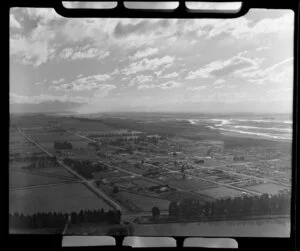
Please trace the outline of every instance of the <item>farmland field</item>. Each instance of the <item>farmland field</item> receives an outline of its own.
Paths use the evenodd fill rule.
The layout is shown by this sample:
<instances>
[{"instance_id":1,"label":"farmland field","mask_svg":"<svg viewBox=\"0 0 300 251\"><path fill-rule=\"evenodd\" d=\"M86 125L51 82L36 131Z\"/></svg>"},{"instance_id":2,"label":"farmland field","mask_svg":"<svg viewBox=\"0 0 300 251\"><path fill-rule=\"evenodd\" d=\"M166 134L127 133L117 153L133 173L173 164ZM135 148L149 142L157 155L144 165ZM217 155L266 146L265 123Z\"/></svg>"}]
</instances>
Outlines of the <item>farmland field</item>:
<instances>
[{"instance_id":1,"label":"farmland field","mask_svg":"<svg viewBox=\"0 0 300 251\"><path fill-rule=\"evenodd\" d=\"M165 210L168 209L169 205L169 201L168 200L151 197L140 195L135 194L133 193L123 192L119 192L117 195L118 198L122 201L128 201L137 206L142 211L151 211L152 208L156 206L157 207L161 210Z\"/></svg>"},{"instance_id":2,"label":"farmland field","mask_svg":"<svg viewBox=\"0 0 300 251\"><path fill-rule=\"evenodd\" d=\"M147 187L157 186L157 184L152 182L150 182L144 179L135 179L131 181L133 183L142 187L146 187L149 188Z\"/></svg>"},{"instance_id":3,"label":"farmland field","mask_svg":"<svg viewBox=\"0 0 300 251\"><path fill-rule=\"evenodd\" d=\"M202 197L200 194L198 195L182 191L170 191L172 192L163 193L159 196L165 199L172 200L181 201L185 199L194 199L199 200L200 203L205 203L203 202L208 201L212 200L205 197Z\"/></svg>"},{"instance_id":4,"label":"farmland field","mask_svg":"<svg viewBox=\"0 0 300 251\"><path fill-rule=\"evenodd\" d=\"M12 161L14 162L10 163L9 168L12 170L21 170L21 168L30 164L31 163L33 162L30 161Z\"/></svg>"},{"instance_id":5,"label":"farmland field","mask_svg":"<svg viewBox=\"0 0 300 251\"><path fill-rule=\"evenodd\" d=\"M52 174L65 177L68 178L74 178L75 180L75 176L69 172L64 168L60 166L58 167L53 167L38 169L37 170L33 169L35 171L39 172L43 174L43 173L48 174Z\"/></svg>"},{"instance_id":6,"label":"farmland field","mask_svg":"<svg viewBox=\"0 0 300 251\"><path fill-rule=\"evenodd\" d=\"M63 184L56 186L50 187L46 187L35 189L23 190L19 190L10 192L9 197L9 210L11 213L16 212L21 212L24 214L31 214L39 212L68 212L84 210L92 210L96 209L97 210L102 208L107 211L112 208L93 193L87 189L84 185L80 184Z\"/></svg>"},{"instance_id":7,"label":"farmland field","mask_svg":"<svg viewBox=\"0 0 300 251\"><path fill-rule=\"evenodd\" d=\"M78 138L81 140L73 140L69 142L72 144L73 148L87 148L88 146L89 141L85 140L82 139L82 138Z\"/></svg>"},{"instance_id":8,"label":"farmland field","mask_svg":"<svg viewBox=\"0 0 300 251\"><path fill-rule=\"evenodd\" d=\"M100 132L111 132L115 130L115 129L109 126L107 126L100 121L88 121L72 120L68 120L63 122L63 127L68 129L72 129L88 132L90 133L91 132L95 133Z\"/></svg>"},{"instance_id":9,"label":"farmland field","mask_svg":"<svg viewBox=\"0 0 300 251\"><path fill-rule=\"evenodd\" d=\"M228 197L237 197L241 195L241 191L225 187L219 186L220 187L206 189L202 189L197 191L194 192L196 192L203 195L216 199L218 199Z\"/></svg>"},{"instance_id":10,"label":"farmland field","mask_svg":"<svg viewBox=\"0 0 300 251\"><path fill-rule=\"evenodd\" d=\"M21 154L24 153L34 153L34 152L38 153L42 153L42 152L39 148L34 145L27 143L25 144L20 145L16 144L10 144L9 147L9 152L12 153L16 154L17 153Z\"/></svg>"},{"instance_id":11,"label":"farmland field","mask_svg":"<svg viewBox=\"0 0 300 251\"><path fill-rule=\"evenodd\" d=\"M285 189L286 187L280 185L269 183L265 183L267 184L259 184L259 185L244 187L250 190L257 191L262 193L275 194L276 194L281 190Z\"/></svg>"},{"instance_id":12,"label":"farmland field","mask_svg":"<svg viewBox=\"0 0 300 251\"><path fill-rule=\"evenodd\" d=\"M119 171L115 172L111 171L103 171L99 172L93 172L92 175L93 175L95 179L104 178L110 178L119 177L128 176L129 174L125 172Z\"/></svg>"},{"instance_id":13,"label":"farmland field","mask_svg":"<svg viewBox=\"0 0 300 251\"><path fill-rule=\"evenodd\" d=\"M131 172L133 172L138 174L142 174L146 172L142 169L136 168L131 166L127 166L125 165L120 167L123 169Z\"/></svg>"},{"instance_id":14,"label":"farmland field","mask_svg":"<svg viewBox=\"0 0 300 251\"><path fill-rule=\"evenodd\" d=\"M27 115L22 116L18 115L10 115L11 123L14 123L18 125L19 126L25 127L27 128L40 126L47 126L48 124L48 119L52 119L51 118L46 116L40 115L31 115L25 116Z\"/></svg>"},{"instance_id":15,"label":"farmland field","mask_svg":"<svg viewBox=\"0 0 300 251\"><path fill-rule=\"evenodd\" d=\"M213 183L208 182L200 180L191 179L189 180L171 180L167 181L168 184L174 186L178 187L182 189L193 189L207 187L213 185Z\"/></svg>"},{"instance_id":16,"label":"farmland field","mask_svg":"<svg viewBox=\"0 0 300 251\"><path fill-rule=\"evenodd\" d=\"M88 144L88 141L79 139L80 140L74 140L70 141L69 139L68 143L69 141L72 145L73 149L76 148L87 148ZM54 141L39 141L38 139L38 143L43 147L47 149L52 150L53 153L55 149L54 148Z\"/></svg>"},{"instance_id":17,"label":"farmland field","mask_svg":"<svg viewBox=\"0 0 300 251\"><path fill-rule=\"evenodd\" d=\"M18 187L29 186L47 184L63 182L65 180L61 178L60 178L44 176L36 174L27 173L20 171L10 171L9 174L9 186L12 187Z\"/></svg>"},{"instance_id":18,"label":"farmland field","mask_svg":"<svg viewBox=\"0 0 300 251\"><path fill-rule=\"evenodd\" d=\"M73 150L69 151L73 154L72 156L68 156L68 158L70 158L74 160L82 160L97 161L98 159L98 157L93 153L86 153L88 152L79 154Z\"/></svg>"},{"instance_id":19,"label":"farmland field","mask_svg":"<svg viewBox=\"0 0 300 251\"><path fill-rule=\"evenodd\" d=\"M39 142L44 142L63 141L74 141L78 140L81 141L83 140L79 137L72 134L67 133L53 132L32 132L26 134Z\"/></svg>"}]
</instances>

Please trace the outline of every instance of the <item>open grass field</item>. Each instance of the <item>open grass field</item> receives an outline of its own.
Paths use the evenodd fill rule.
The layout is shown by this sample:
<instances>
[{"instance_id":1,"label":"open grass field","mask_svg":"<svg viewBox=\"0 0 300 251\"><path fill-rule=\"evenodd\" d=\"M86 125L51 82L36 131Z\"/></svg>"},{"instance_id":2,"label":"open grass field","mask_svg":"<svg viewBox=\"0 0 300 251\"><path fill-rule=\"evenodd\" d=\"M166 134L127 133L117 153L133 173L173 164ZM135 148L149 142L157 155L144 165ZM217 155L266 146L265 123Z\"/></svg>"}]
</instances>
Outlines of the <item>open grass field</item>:
<instances>
[{"instance_id":1,"label":"open grass field","mask_svg":"<svg viewBox=\"0 0 300 251\"><path fill-rule=\"evenodd\" d=\"M9 140L12 144L14 142L19 143L23 141L27 141L26 140L23 136L18 133L18 131L13 131L15 132L9 132Z\"/></svg>"},{"instance_id":2,"label":"open grass field","mask_svg":"<svg viewBox=\"0 0 300 251\"><path fill-rule=\"evenodd\" d=\"M10 171L9 174L9 186L12 187L19 187L32 186L39 185L57 183L65 181L63 180L65 179L61 178L47 176L36 174L22 172L21 170L19 171Z\"/></svg>"},{"instance_id":3,"label":"open grass field","mask_svg":"<svg viewBox=\"0 0 300 251\"><path fill-rule=\"evenodd\" d=\"M259 185L244 187L247 189L263 193L271 194L272 195L276 194L281 190L288 188L280 185L270 183L266 183L264 184L259 184Z\"/></svg>"},{"instance_id":4,"label":"open grass field","mask_svg":"<svg viewBox=\"0 0 300 251\"><path fill-rule=\"evenodd\" d=\"M192 179L188 179L182 180L182 179L180 180L171 180L167 181L167 184L178 187L182 189L190 190L191 189L198 189L210 186L214 185L213 184L213 183L200 180Z\"/></svg>"},{"instance_id":5,"label":"open grass field","mask_svg":"<svg viewBox=\"0 0 300 251\"><path fill-rule=\"evenodd\" d=\"M25 133L33 139L39 142L46 142L63 141L82 141L82 138L79 137L73 134L68 133L52 132L32 132L28 133Z\"/></svg>"},{"instance_id":6,"label":"open grass field","mask_svg":"<svg viewBox=\"0 0 300 251\"><path fill-rule=\"evenodd\" d=\"M130 166L125 165L123 166L121 165L120 167L123 169L134 173L141 174L145 173L146 171L142 169L137 168Z\"/></svg>"},{"instance_id":7,"label":"open grass field","mask_svg":"<svg viewBox=\"0 0 300 251\"><path fill-rule=\"evenodd\" d=\"M79 149L82 148L86 149L88 146L89 141L85 140L81 138L80 139L82 140L76 140L76 141L74 140L69 142L72 144L73 148Z\"/></svg>"},{"instance_id":8,"label":"open grass field","mask_svg":"<svg viewBox=\"0 0 300 251\"><path fill-rule=\"evenodd\" d=\"M229 197L237 197L241 195L241 191L225 187L219 186L220 187L205 189L201 189L197 191L194 192L196 192L203 195L216 199L219 199Z\"/></svg>"},{"instance_id":9,"label":"open grass field","mask_svg":"<svg viewBox=\"0 0 300 251\"><path fill-rule=\"evenodd\" d=\"M146 188L154 186L157 186L157 184L144 179L133 179L131 182L141 187L146 187Z\"/></svg>"},{"instance_id":10,"label":"open grass field","mask_svg":"<svg viewBox=\"0 0 300 251\"><path fill-rule=\"evenodd\" d=\"M168 200L151 197L145 196L127 192L119 192L117 195L118 199L123 202L128 201L133 204L137 206L141 211L151 211L153 207L157 206L160 210L164 210L168 209L169 205L169 201Z\"/></svg>"},{"instance_id":11,"label":"open grass field","mask_svg":"<svg viewBox=\"0 0 300 251\"><path fill-rule=\"evenodd\" d=\"M105 125L100 121L93 121L83 120L73 119L69 119L64 121L63 120L62 127L68 129L73 129L84 132L94 132L92 133L101 132L110 132L115 130L113 127Z\"/></svg>"},{"instance_id":12,"label":"open grass field","mask_svg":"<svg viewBox=\"0 0 300 251\"><path fill-rule=\"evenodd\" d=\"M36 169L33 170L39 172L42 174L48 174L52 175L51 174L60 176L68 178L77 178L74 175L69 172L64 168L61 166L57 166L59 167L54 167L54 168L52 167L39 169L34 170Z\"/></svg>"},{"instance_id":13,"label":"open grass field","mask_svg":"<svg viewBox=\"0 0 300 251\"><path fill-rule=\"evenodd\" d=\"M9 164L10 171L11 170L22 170L22 167L29 165L31 162L32 161L13 161L13 162Z\"/></svg>"},{"instance_id":14,"label":"open grass field","mask_svg":"<svg viewBox=\"0 0 300 251\"><path fill-rule=\"evenodd\" d=\"M76 151L72 150L69 152L73 154L72 156L68 156L68 158L70 158L74 160L82 160L97 161L98 159L98 158L95 154L91 153L84 153L78 154Z\"/></svg>"},{"instance_id":15,"label":"open grass field","mask_svg":"<svg viewBox=\"0 0 300 251\"><path fill-rule=\"evenodd\" d=\"M200 194L198 195L182 191L173 191L169 192L160 194L160 198L161 197L168 200L173 201L171 200L181 201L185 199L194 199L199 200L199 202L204 204L207 201L211 201L211 199L209 199L206 197L201 196Z\"/></svg>"},{"instance_id":16,"label":"open grass field","mask_svg":"<svg viewBox=\"0 0 300 251\"><path fill-rule=\"evenodd\" d=\"M106 178L111 178L127 176L129 175L128 173L116 170L117 171L109 171L93 172L92 175L93 175L95 179Z\"/></svg>"},{"instance_id":17,"label":"open grass field","mask_svg":"<svg viewBox=\"0 0 300 251\"><path fill-rule=\"evenodd\" d=\"M177 172L177 173L168 172L164 172L163 175L165 177L167 177L165 178L169 180L178 179L182 179L182 173Z\"/></svg>"},{"instance_id":18,"label":"open grass field","mask_svg":"<svg viewBox=\"0 0 300 251\"><path fill-rule=\"evenodd\" d=\"M101 209L107 210L111 209L111 207L89 190L85 186L81 184L63 184L57 186L49 187L45 187L36 189L22 190L12 191L9 195L9 212L19 212L25 214L31 214L39 212L71 212L73 211Z\"/></svg>"},{"instance_id":19,"label":"open grass field","mask_svg":"<svg viewBox=\"0 0 300 251\"><path fill-rule=\"evenodd\" d=\"M10 114L10 120L11 124L17 124L18 126L27 128L41 126L47 126L48 124L48 120L49 120L53 119L49 116L40 115L35 114L29 115L14 115Z\"/></svg>"},{"instance_id":20,"label":"open grass field","mask_svg":"<svg viewBox=\"0 0 300 251\"><path fill-rule=\"evenodd\" d=\"M76 141L78 140L74 141L67 141L70 142L72 145L73 149L87 149L88 143L87 141L80 140ZM48 151L51 151L49 152L53 153L55 152L54 143L53 141L41 142L37 141L40 145Z\"/></svg>"}]
</instances>

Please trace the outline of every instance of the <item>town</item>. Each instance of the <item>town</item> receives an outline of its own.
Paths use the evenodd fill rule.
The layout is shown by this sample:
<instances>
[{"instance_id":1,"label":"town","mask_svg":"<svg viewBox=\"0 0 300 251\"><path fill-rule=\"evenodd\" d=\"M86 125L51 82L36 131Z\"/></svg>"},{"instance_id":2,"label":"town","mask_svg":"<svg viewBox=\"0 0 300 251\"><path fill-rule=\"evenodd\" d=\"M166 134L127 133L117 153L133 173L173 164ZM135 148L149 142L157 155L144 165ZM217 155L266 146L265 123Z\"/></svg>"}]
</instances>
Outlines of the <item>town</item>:
<instances>
[{"instance_id":1,"label":"town","mask_svg":"<svg viewBox=\"0 0 300 251\"><path fill-rule=\"evenodd\" d=\"M116 210L122 214L122 221L137 224L176 222L188 219L190 221L204 220L205 213L197 213L195 217L191 217L192 213L186 213L189 217L180 218L174 210L185 203L197 202L197 208L204 208L213 203L235 203L234 200L265 197L271 201L279 198L285 206L277 210L268 210L267 214L289 215L288 201L291 189L291 153L271 146L267 147L238 146L227 148L222 140L194 140L176 135L172 136L164 133L118 128L102 120L60 116L30 115L11 118L10 137L10 184L10 213L29 215L36 213L58 212L62 213L79 212L83 210Z\"/></svg>"}]
</instances>

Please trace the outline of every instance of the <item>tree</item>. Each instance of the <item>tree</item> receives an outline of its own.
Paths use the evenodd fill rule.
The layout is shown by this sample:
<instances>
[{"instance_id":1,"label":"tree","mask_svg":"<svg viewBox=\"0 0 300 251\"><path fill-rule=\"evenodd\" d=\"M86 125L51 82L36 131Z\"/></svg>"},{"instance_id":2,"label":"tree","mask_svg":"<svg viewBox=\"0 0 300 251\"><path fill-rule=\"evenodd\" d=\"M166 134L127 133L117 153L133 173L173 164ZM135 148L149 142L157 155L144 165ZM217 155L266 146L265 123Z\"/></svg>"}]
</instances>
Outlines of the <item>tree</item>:
<instances>
[{"instance_id":1,"label":"tree","mask_svg":"<svg viewBox=\"0 0 300 251\"><path fill-rule=\"evenodd\" d=\"M169 216L173 217L177 217L178 215L178 209L177 202L175 201L171 201L169 205Z\"/></svg>"},{"instance_id":2,"label":"tree","mask_svg":"<svg viewBox=\"0 0 300 251\"><path fill-rule=\"evenodd\" d=\"M157 207L153 207L152 210L152 216L155 218L159 217L160 213L160 209Z\"/></svg>"},{"instance_id":3,"label":"tree","mask_svg":"<svg viewBox=\"0 0 300 251\"><path fill-rule=\"evenodd\" d=\"M113 189L113 193L118 193L119 192L119 188L116 186L114 186Z\"/></svg>"}]
</instances>

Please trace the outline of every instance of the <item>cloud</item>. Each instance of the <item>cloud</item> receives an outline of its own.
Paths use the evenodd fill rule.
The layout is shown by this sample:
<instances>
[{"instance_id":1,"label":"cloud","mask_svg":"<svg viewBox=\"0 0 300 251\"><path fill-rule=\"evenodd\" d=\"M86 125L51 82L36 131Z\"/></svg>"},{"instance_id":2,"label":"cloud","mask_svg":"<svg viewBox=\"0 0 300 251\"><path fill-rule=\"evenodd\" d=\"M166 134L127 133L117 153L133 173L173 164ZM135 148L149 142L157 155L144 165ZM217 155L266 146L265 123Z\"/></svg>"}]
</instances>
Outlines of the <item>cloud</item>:
<instances>
[{"instance_id":1,"label":"cloud","mask_svg":"<svg viewBox=\"0 0 300 251\"><path fill-rule=\"evenodd\" d=\"M252 38L259 35L264 35L273 33L274 34L293 30L294 25L293 22L293 14L294 13L290 12L278 18L267 18L260 20L256 23L244 17L238 19L238 23L235 19L230 19L222 20L222 23L218 20L210 20L207 24L212 26L212 28L208 34L204 33L200 34L205 36L208 38L212 38L217 36L221 34L225 34L229 35L238 39L247 39Z\"/></svg>"},{"instance_id":2,"label":"cloud","mask_svg":"<svg viewBox=\"0 0 300 251\"><path fill-rule=\"evenodd\" d=\"M221 77L227 75L228 75L240 69L247 69L258 68L259 65L262 61L263 60L258 58L256 59L252 59L241 56L241 52L239 54L231 58L224 60L220 60L214 61L206 65L195 71L190 71L186 77L185 79L192 80L190 79L205 78Z\"/></svg>"},{"instance_id":3,"label":"cloud","mask_svg":"<svg viewBox=\"0 0 300 251\"><path fill-rule=\"evenodd\" d=\"M161 58L152 58L154 59L143 58L142 60L135 62L131 63L128 67L124 68L122 71L125 75L129 75L144 71L151 70L155 70L158 68L164 66L162 67L166 68L172 65L174 61L174 57L169 56L165 56Z\"/></svg>"},{"instance_id":4,"label":"cloud","mask_svg":"<svg viewBox=\"0 0 300 251\"><path fill-rule=\"evenodd\" d=\"M30 33L28 37L21 35L12 35L10 38L10 55L15 56L18 61L24 64L32 65L36 67L44 63L48 60L49 56L55 52L55 49L49 43L54 40L55 36L55 32L48 30L45 26L39 25Z\"/></svg>"},{"instance_id":5,"label":"cloud","mask_svg":"<svg viewBox=\"0 0 300 251\"><path fill-rule=\"evenodd\" d=\"M89 102L89 98L78 96L70 96L66 95L60 96L55 96L47 94L43 94L35 96L31 96L21 95L14 93L10 92L10 104L39 104L45 102L51 102L58 101L63 102L82 103L87 103Z\"/></svg>"},{"instance_id":6,"label":"cloud","mask_svg":"<svg viewBox=\"0 0 300 251\"><path fill-rule=\"evenodd\" d=\"M111 75L115 75L120 74L120 71L117 67L112 73L111 71Z\"/></svg>"},{"instance_id":7,"label":"cloud","mask_svg":"<svg viewBox=\"0 0 300 251\"><path fill-rule=\"evenodd\" d=\"M260 51L267 50L271 48L271 44L266 44L268 45L264 45L256 48L255 51Z\"/></svg>"},{"instance_id":8,"label":"cloud","mask_svg":"<svg viewBox=\"0 0 300 251\"><path fill-rule=\"evenodd\" d=\"M148 57L154 55L158 53L158 49L156 48L148 48L148 49L141 51L137 51L134 55L129 58L131 60L135 60L140 59L146 57Z\"/></svg>"},{"instance_id":9,"label":"cloud","mask_svg":"<svg viewBox=\"0 0 300 251\"><path fill-rule=\"evenodd\" d=\"M61 78L57 80L53 80L52 83L55 84L59 84L65 81L65 79L63 78Z\"/></svg>"},{"instance_id":10,"label":"cloud","mask_svg":"<svg viewBox=\"0 0 300 251\"><path fill-rule=\"evenodd\" d=\"M173 81L169 81L161 84L142 84L138 86L138 89L148 89L157 88L164 89L164 90L176 88L182 85L181 84L181 83Z\"/></svg>"},{"instance_id":11,"label":"cloud","mask_svg":"<svg viewBox=\"0 0 300 251\"><path fill-rule=\"evenodd\" d=\"M174 78L179 76L180 75L176 72L172 72L172 73L167 74L163 76L160 77L162 78Z\"/></svg>"},{"instance_id":12,"label":"cloud","mask_svg":"<svg viewBox=\"0 0 300 251\"><path fill-rule=\"evenodd\" d=\"M117 86L113 85L106 84L104 85L99 86L94 94L94 98L104 97L108 95L109 91L110 91L116 88L116 87Z\"/></svg>"},{"instance_id":13,"label":"cloud","mask_svg":"<svg viewBox=\"0 0 300 251\"><path fill-rule=\"evenodd\" d=\"M130 82L129 86L140 85L144 83L149 82L153 80L153 77L151 76L143 75L139 75L135 77L130 81Z\"/></svg>"},{"instance_id":14,"label":"cloud","mask_svg":"<svg viewBox=\"0 0 300 251\"><path fill-rule=\"evenodd\" d=\"M134 48L149 46L153 44L158 40L165 38L172 34L176 31L177 27L175 26L176 20L156 19L150 19L146 20L142 19L124 19L120 21L115 27L112 36L112 41L116 44L121 48Z\"/></svg>"},{"instance_id":15,"label":"cloud","mask_svg":"<svg viewBox=\"0 0 300 251\"><path fill-rule=\"evenodd\" d=\"M257 84L263 84L271 82L272 83L286 83L284 84L292 83L293 75L293 58L288 58L263 69L259 67L253 68L252 68L242 71L237 71L233 74L237 77L243 78L244 79L252 83Z\"/></svg>"},{"instance_id":16,"label":"cloud","mask_svg":"<svg viewBox=\"0 0 300 251\"><path fill-rule=\"evenodd\" d=\"M93 75L86 77L82 77L75 80L69 83L62 84L58 84L52 85L48 88L51 90L62 91L68 92L75 91L81 91L98 90L108 85L101 83L111 78L110 77L110 76L106 74L101 75L101 74L98 75Z\"/></svg>"},{"instance_id":17,"label":"cloud","mask_svg":"<svg viewBox=\"0 0 300 251\"><path fill-rule=\"evenodd\" d=\"M218 85L222 84L226 82L224 79L216 79L218 80L214 81L212 85Z\"/></svg>"},{"instance_id":18,"label":"cloud","mask_svg":"<svg viewBox=\"0 0 300 251\"><path fill-rule=\"evenodd\" d=\"M10 26L11 28L15 28L19 29L22 28L21 24L17 21L14 15L15 14L10 14Z\"/></svg>"},{"instance_id":19,"label":"cloud","mask_svg":"<svg viewBox=\"0 0 300 251\"><path fill-rule=\"evenodd\" d=\"M181 85L179 82L171 81L169 81L165 83L159 85L159 88L164 89L170 89L178 87Z\"/></svg>"},{"instance_id":20,"label":"cloud","mask_svg":"<svg viewBox=\"0 0 300 251\"><path fill-rule=\"evenodd\" d=\"M194 87L190 87L186 89L192 91L197 91L202 90L207 88L207 86L196 86Z\"/></svg>"},{"instance_id":21,"label":"cloud","mask_svg":"<svg viewBox=\"0 0 300 251\"><path fill-rule=\"evenodd\" d=\"M114 33L115 37L120 38L131 34L132 33L138 34L147 32L146 26L147 27L148 27L150 23L146 20L144 20L134 24L128 23L130 24L124 24L121 22L120 22L115 26Z\"/></svg>"},{"instance_id":22,"label":"cloud","mask_svg":"<svg viewBox=\"0 0 300 251\"><path fill-rule=\"evenodd\" d=\"M153 35L155 38L155 33L163 29L167 29L174 24L174 21L165 19L155 20L156 19L151 20L137 19L133 21L129 20L126 22L122 21L124 20L117 22L119 23L115 26L113 34L117 38L121 38L133 36L135 37L139 35L142 35L145 39L144 35L150 35L150 40Z\"/></svg>"},{"instance_id":23,"label":"cloud","mask_svg":"<svg viewBox=\"0 0 300 251\"><path fill-rule=\"evenodd\" d=\"M79 47L73 48L69 47L65 48L59 53L59 57L63 59L73 60L88 59L95 58L99 60L103 59L109 56L110 54L110 52L108 51L104 51L98 48L94 48L89 46L90 45L87 45L83 47Z\"/></svg>"},{"instance_id":24,"label":"cloud","mask_svg":"<svg viewBox=\"0 0 300 251\"><path fill-rule=\"evenodd\" d=\"M39 81L34 84L36 85L41 85L45 83L46 83L47 79L42 80L44 81Z\"/></svg>"}]
</instances>

